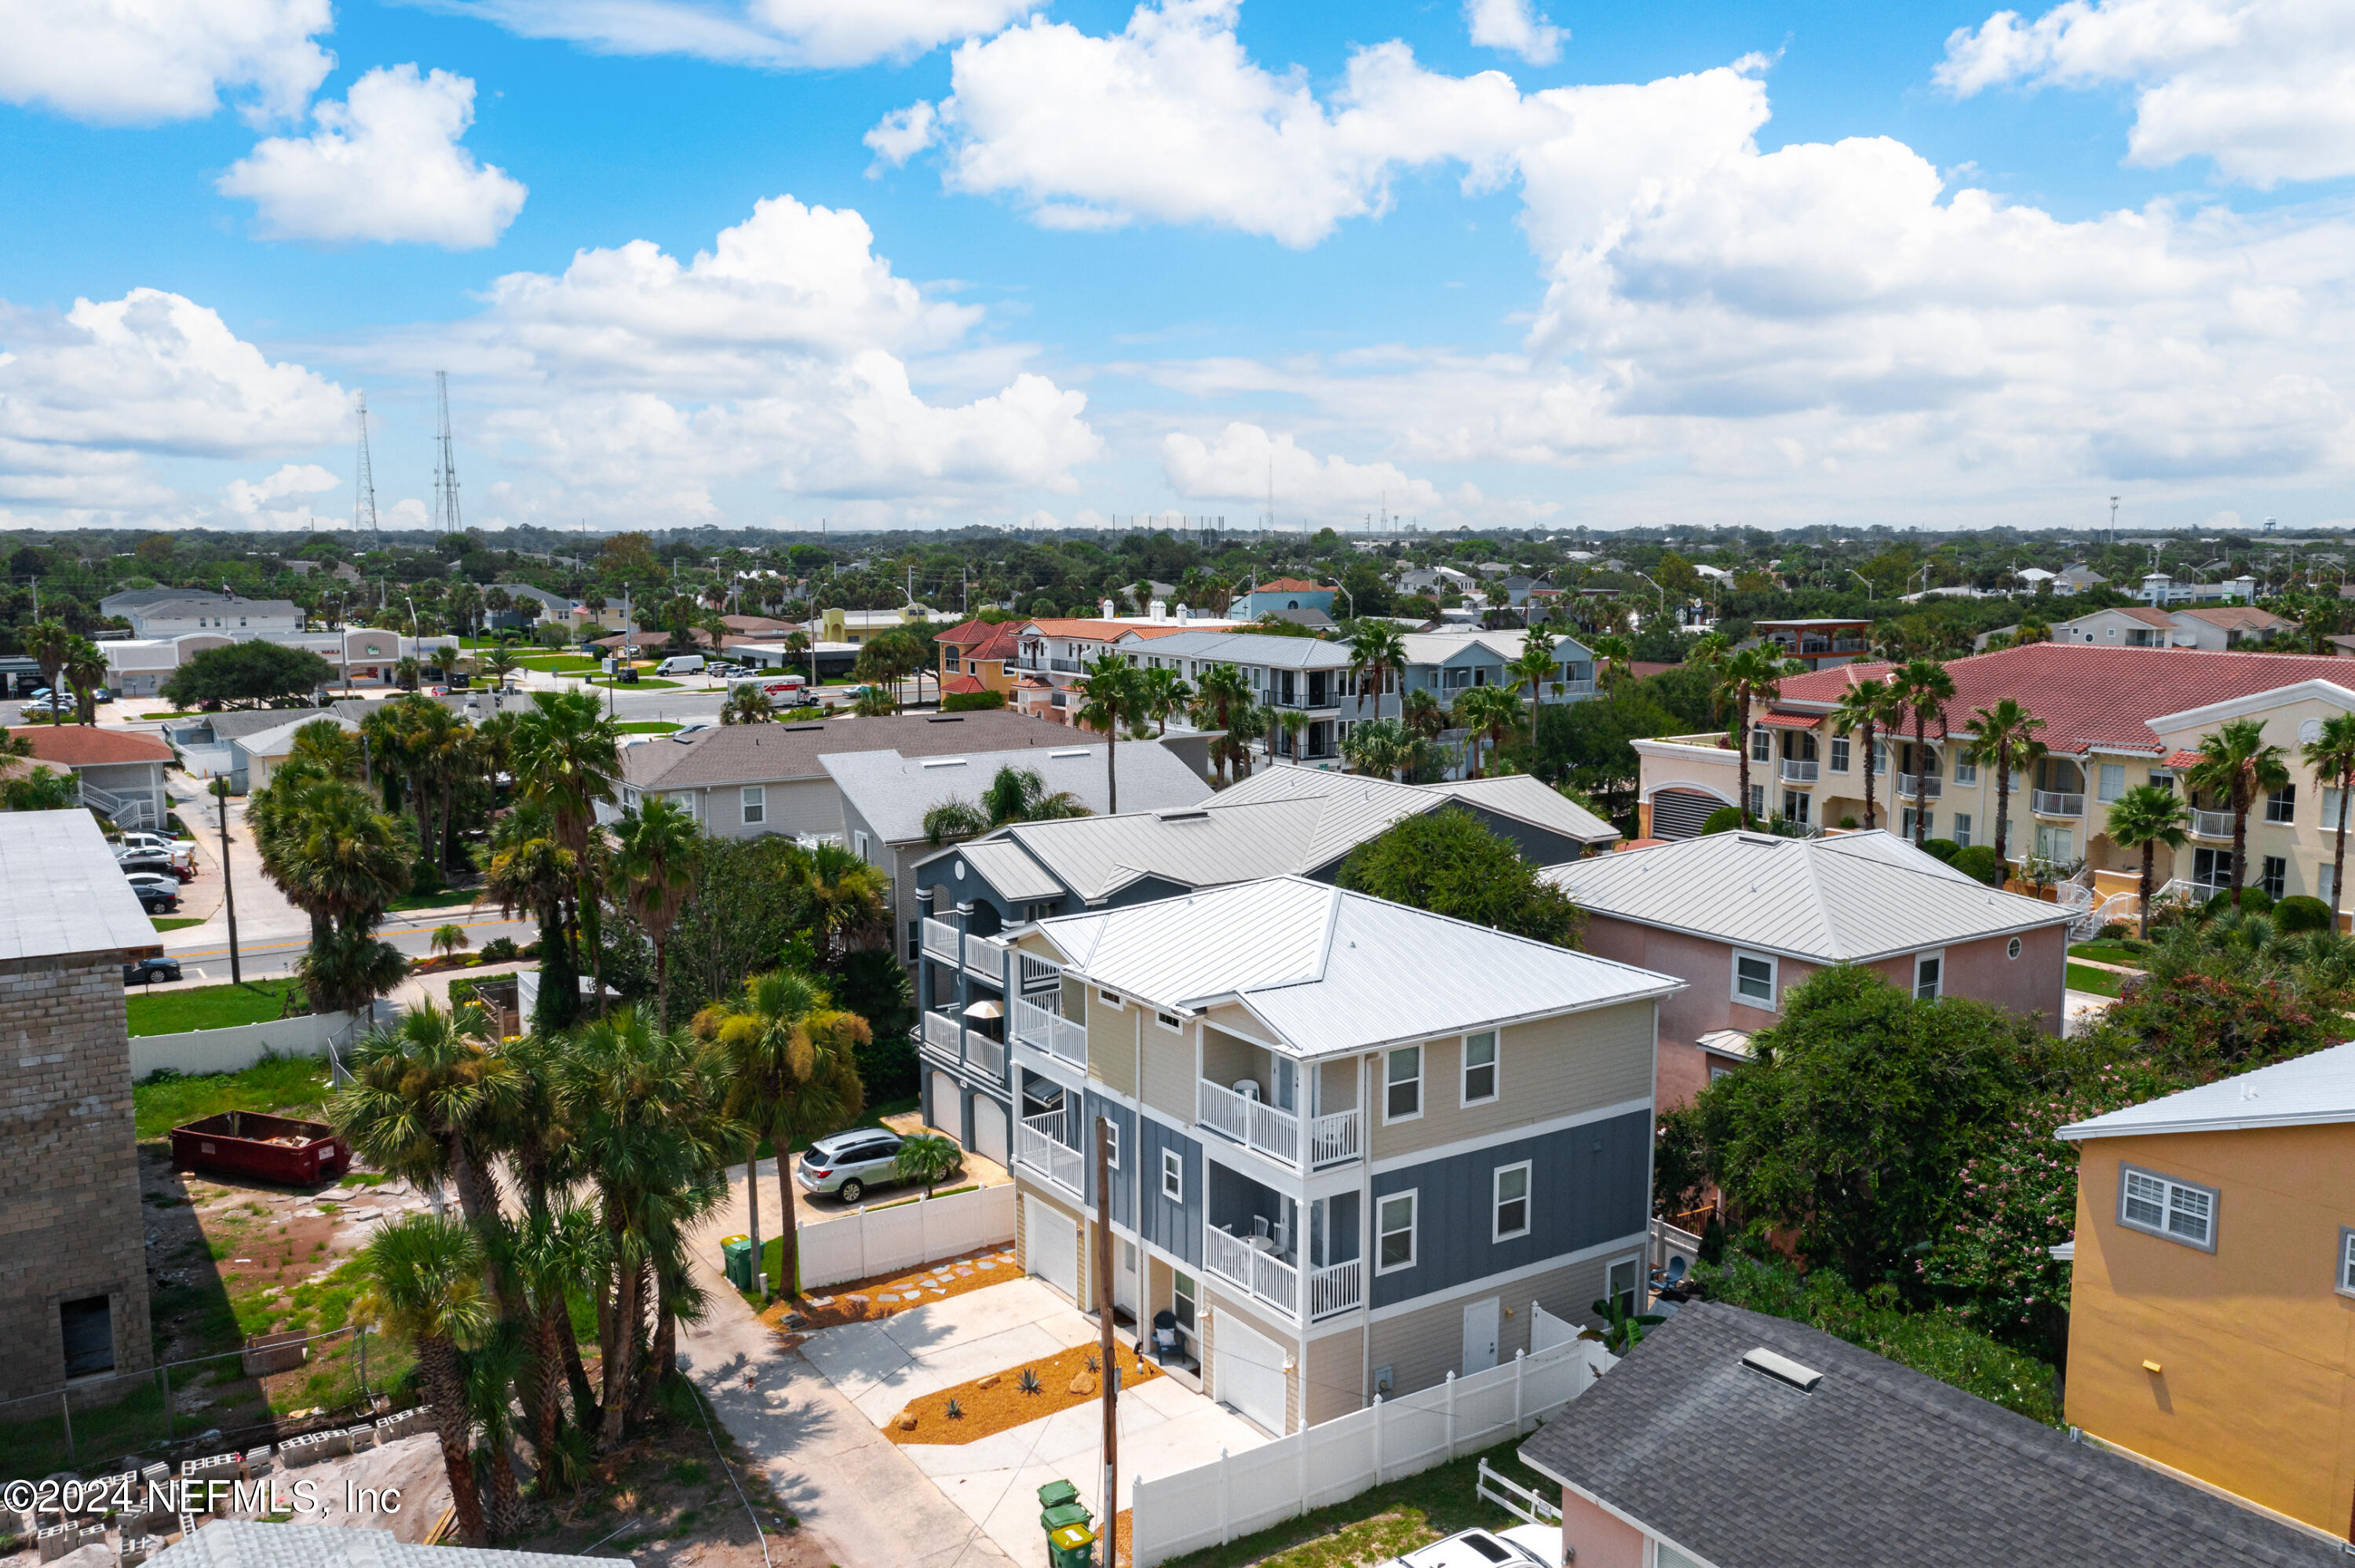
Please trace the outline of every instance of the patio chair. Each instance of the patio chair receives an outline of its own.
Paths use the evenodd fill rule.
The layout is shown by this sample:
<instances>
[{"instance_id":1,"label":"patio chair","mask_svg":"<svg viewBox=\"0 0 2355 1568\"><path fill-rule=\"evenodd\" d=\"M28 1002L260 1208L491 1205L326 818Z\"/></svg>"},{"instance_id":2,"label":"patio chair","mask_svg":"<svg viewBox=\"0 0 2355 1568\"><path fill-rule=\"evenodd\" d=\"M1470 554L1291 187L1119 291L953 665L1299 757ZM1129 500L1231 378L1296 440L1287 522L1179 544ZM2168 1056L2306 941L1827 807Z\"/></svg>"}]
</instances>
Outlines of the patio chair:
<instances>
[{"instance_id":1,"label":"patio chair","mask_svg":"<svg viewBox=\"0 0 2355 1568\"><path fill-rule=\"evenodd\" d=\"M1152 1344L1156 1363L1167 1366L1173 1359L1180 1359L1182 1355L1177 1321L1172 1311L1164 1308L1155 1314L1152 1323Z\"/></svg>"}]
</instances>

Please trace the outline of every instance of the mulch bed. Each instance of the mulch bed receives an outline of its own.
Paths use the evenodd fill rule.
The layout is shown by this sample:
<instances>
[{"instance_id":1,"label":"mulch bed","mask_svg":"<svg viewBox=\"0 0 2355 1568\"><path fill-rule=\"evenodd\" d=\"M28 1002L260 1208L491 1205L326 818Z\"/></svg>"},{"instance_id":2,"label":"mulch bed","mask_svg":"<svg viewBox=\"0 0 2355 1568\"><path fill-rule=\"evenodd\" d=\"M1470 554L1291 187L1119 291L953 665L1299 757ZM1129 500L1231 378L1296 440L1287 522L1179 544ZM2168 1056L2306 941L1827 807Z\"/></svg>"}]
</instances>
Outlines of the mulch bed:
<instances>
[{"instance_id":1,"label":"mulch bed","mask_svg":"<svg viewBox=\"0 0 2355 1568\"><path fill-rule=\"evenodd\" d=\"M1022 1277L1012 1247L992 1247L911 1269L838 1285L791 1300L782 1298L761 1314L762 1321L780 1332L796 1335L856 1321L873 1321L930 1303Z\"/></svg>"},{"instance_id":2,"label":"mulch bed","mask_svg":"<svg viewBox=\"0 0 2355 1568\"><path fill-rule=\"evenodd\" d=\"M1100 1398L1100 1374L1090 1371L1087 1363L1100 1355L1097 1345L1086 1344L921 1397L910 1403L883 1430L891 1442L902 1444L954 1445L968 1443ZM1160 1374L1159 1370L1129 1351L1118 1356L1125 1391ZM1036 1373L1039 1391L1024 1393L1019 1383L1024 1370ZM952 1419L946 1408L953 1400L962 1414Z\"/></svg>"}]
</instances>

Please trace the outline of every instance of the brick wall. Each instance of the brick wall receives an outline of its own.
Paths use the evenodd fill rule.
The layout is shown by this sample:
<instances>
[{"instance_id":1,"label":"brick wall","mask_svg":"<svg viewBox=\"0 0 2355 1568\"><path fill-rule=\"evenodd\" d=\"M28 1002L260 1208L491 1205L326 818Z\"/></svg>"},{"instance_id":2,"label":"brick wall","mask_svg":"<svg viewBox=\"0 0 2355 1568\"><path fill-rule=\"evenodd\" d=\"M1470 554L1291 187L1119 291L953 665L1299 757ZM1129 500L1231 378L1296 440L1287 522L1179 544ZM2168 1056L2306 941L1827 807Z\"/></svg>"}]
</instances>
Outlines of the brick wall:
<instances>
[{"instance_id":1,"label":"brick wall","mask_svg":"<svg viewBox=\"0 0 2355 1568\"><path fill-rule=\"evenodd\" d=\"M0 1400L57 1391L65 1382L60 1303L111 1297L116 1372L142 1371L152 1364L143 1220L140 1208L125 1011L116 954L0 962Z\"/></svg>"}]
</instances>

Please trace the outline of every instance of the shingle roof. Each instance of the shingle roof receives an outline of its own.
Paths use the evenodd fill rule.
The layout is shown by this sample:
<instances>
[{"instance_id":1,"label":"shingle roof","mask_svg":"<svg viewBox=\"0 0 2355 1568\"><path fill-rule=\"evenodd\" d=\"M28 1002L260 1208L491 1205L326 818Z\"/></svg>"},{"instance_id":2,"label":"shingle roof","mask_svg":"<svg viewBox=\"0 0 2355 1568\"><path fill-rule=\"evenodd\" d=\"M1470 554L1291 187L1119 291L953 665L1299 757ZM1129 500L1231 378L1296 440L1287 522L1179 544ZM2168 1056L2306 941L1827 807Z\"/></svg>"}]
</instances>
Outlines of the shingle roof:
<instances>
[{"instance_id":1,"label":"shingle roof","mask_svg":"<svg viewBox=\"0 0 2355 1568\"><path fill-rule=\"evenodd\" d=\"M422 1545L400 1542L391 1531L218 1519L147 1560L155 1568L543 1568L577 1567L581 1557L443 1545Z\"/></svg>"},{"instance_id":2,"label":"shingle roof","mask_svg":"<svg viewBox=\"0 0 2355 1568\"><path fill-rule=\"evenodd\" d=\"M975 801L1002 767L1037 770L1050 792L1069 791L1095 813L1107 810L1109 795L1104 744L1074 738L1070 729L1060 729L1066 744L1052 747L970 751L911 758L890 751L837 752L819 758L821 766L841 789L844 799L886 842L909 842L923 838L922 818L932 807L955 800ZM1175 752L1149 741L1123 745L1115 763L1122 802L1132 810L1192 805L1210 794L1210 787Z\"/></svg>"},{"instance_id":3,"label":"shingle roof","mask_svg":"<svg viewBox=\"0 0 2355 1568\"><path fill-rule=\"evenodd\" d=\"M810 724L726 726L628 747L622 756L624 781L641 789L664 790L820 777L822 757L840 752L892 751L907 757L930 757L981 748L1050 747L1072 744L1073 731L1067 726L1001 708L951 715L917 715L816 721Z\"/></svg>"},{"instance_id":4,"label":"shingle roof","mask_svg":"<svg viewBox=\"0 0 2355 1568\"><path fill-rule=\"evenodd\" d=\"M1279 577L1257 582L1250 591L1254 592L1317 592L1331 593L1338 591L1334 586L1293 577Z\"/></svg>"},{"instance_id":5,"label":"shingle roof","mask_svg":"<svg viewBox=\"0 0 2355 1568\"><path fill-rule=\"evenodd\" d=\"M2155 1564L2234 1564L2275 1568L2343 1563L2339 1548L1814 1330L1705 1300L1687 1304L1518 1448L1523 1461L1627 1518L1692 1558L1741 1568L2149 1568ZM1824 1374L1809 1393L1742 1363L1752 1349L1766 1349Z\"/></svg>"},{"instance_id":6,"label":"shingle roof","mask_svg":"<svg viewBox=\"0 0 2355 1568\"><path fill-rule=\"evenodd\" d=\"M73 955L153 951L157 946L155 929L133 893L90 811L71 807L66 810L0 813L0 884L9 890L0 904L0 959L13 960Z\"/></svg>"},{"instance_id":7,"label":"shingle roof","mask_svg":"<svg viewBox=\"0 0 2355 1568\"><path fill-rule=\"evenodd\" d=\"M2267 630L2289 627L2296 624L2254 606L2234 605L2188 608L2179 612L2228 630Z\"/></svg>"},{"instance_id":8,"label":"shingle roof","mask_svg":"<svg viewBox=\"0 0 2355 1568\"><path fill-rule=\"evenodd\" d=\"M2355 1122L2355 1042L2181 1091L2059 1128L2057 1136L2065 1139Z\"/></svg>"},{"instance_id":9,"label":"shingle roof","mask_svg":"<svg viewBox=\"0 0 2355 1568\"><path fill-rule=\"evenodd\" d=\"M2355 689L2355 671L2339 659L2320 656L2041 642L1953 660L1945 666L1957 691L1945 705L1952 729L1960 730L1973 711L2011 695L2046 722L2041 738L2055 752L2081 753L2091 746L2121 747L2156 753L2160 743L2147 720L2315 680ZM1788 678L1780 683L1780 705L1830 708L1851 685L1885 679L1891 666L1879 662L1846 665Z\"/></svg>"},{"instance_id":10,"label":"shingle roof","mask_svg":"<svg viewBox=\"0 0 2355 1568\"><path fill-rule=\"evenodd\" d=\"M316 722L332 723L346 733L358 734L361 726L342 715L314 713L293 717L272 728L236 737L236 747L249 756L273 758L292 754L295 734L306 725Z\"/></svg>"},{"instance_id":11,"label":"shingle roof","mask_svg":"<svg viewBox=\"0 0 2355 1568\"><path fill-rule=\"evenodd\" d=\"M1038 927L1072 966L1095 984L1166 1007L1198 1007L1231 998L1256 1014L1279 1044L1305 1057L1669 994L1683 983L1668 977L1295 877L1278 877L1120 908L1050 918Z\"/></svg>"},{"instance_id":12,"label":"shingle roof","mask_svg":"<svg viewBox=\"0 0 2355 1568\"><path fill-rule=\"evenodd\" d=\"M25 726L11 730L12 736L30 738L35 759L66 767L157 761L168 763L174 758L171 747L152 735L73 725Z\"/></svg>"},{"instance_id":13,"label":"shingle roof","mask_svg":"<svg viewBox=\"0 0 2355 1568\"><path fill-rule=\"evenodd\" d=\"M1346 645L1320 639L1264 633L1179 630L1175 635L1158 634L1151 652L1153 655L1294 669L1346 669L1352 660ZM1152 633L1155 628L1129 628L1133 632Z\"/></svg>"},{"instance_id":14,"label":"shingle roof","mask_svg":"<svg viewBox=\"0 0 2355 1568\"><path fill-rule=\"evenodd\" d=\"M2067 921L2070 913L2054 905L1989 888L1882 830L1806 841L1738 831L1711 834L1550 868L1543 875L1591 912L1819 962L1854 962Z\"/></svg>"}]
</instances>

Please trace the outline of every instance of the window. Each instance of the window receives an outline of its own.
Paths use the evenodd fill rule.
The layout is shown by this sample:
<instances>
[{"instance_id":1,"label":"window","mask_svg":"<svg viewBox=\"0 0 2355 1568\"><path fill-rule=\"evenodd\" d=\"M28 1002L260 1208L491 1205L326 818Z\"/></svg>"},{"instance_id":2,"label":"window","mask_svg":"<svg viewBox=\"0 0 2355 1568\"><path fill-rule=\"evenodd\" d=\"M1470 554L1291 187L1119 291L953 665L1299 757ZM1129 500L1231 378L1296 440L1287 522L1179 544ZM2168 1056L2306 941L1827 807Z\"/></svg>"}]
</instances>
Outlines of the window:
<instances>
[{"instance_id":1,"label":"window","mask_svg":"<svg viewBox=\"0 0 2355 1568\"><path fill-rule=\"evenodd\" d=\"M911 963L919 962L920 951L920 922L915 920L907 921L906 961Z\"/></svg>"},{"instance_id":2,"label":"window","mask_svg":"<svg viewBox=\"0 0 2355 1568\"><path fill-rule=\"evenodd\" d=\"M1917 816L1922 818L1924 839L1937 836L1934 829L1935 812L1921 813L1912 807L1905 807L1901 810L1900 836L1911 842L1913 831L1913 825Z\"/></svg>"},{"instance_id":3,"label":"window","mask_svg":"<svg viewBox=\"0 0 2355 1568\"><path fill-rule=\"evenodd\" d=\"M1416 1229L1417 1192L1410 1192L1381 1198L1378 1207L1377 1273L1387 1273L1413 1266L1416 1260Z\"/></svg>"},{"instance_id":4,"label":"window","mask_svg":"<svg viewBox=\"0 0 2355 1568\"><path fill-rule=\"evenodd\" d=\"M1155 1017L1157 1024L1170 1032L1181 1032L1182 1027L1179 1019L1172 1014L1156 1011Z\"/></svg>"},{"instance_id":5,"label":"window","mask_svg":"<svg viewBox=\"0 0 2355 1568\"><path fill-rule=\"evenodd\" d=\"M2264 821L2269 823L2294 823L2296 816L2296 786L2292 785L2269 792L2266 800Z\"/></svg>"},{"instance_id":6,"label":"window","mask_svg":"<svg viewBox=\"0 0 2355 1568\"><path fill-rule=\"evenodd\" d=\"M2022 952L2022 942L2020 938L2015 936L2009 939L2007 948L2007 957L2011 959L2017 959Z\"/></svg>"},{"instance_id":7,"label":"window","mask_svg":"<svg viewBox=\"0 0 2355 1568\"><path fill-rule=\"evenodd\" d=\"M741 820L747 825L763 823L765 810L765 791L763 786L748 786L741 789Z\"/></svg>"},{"instance_id":8,"label":"window","mask_svg":"<svg viewBox=\"0 0 2355 1568\"><path fill-rule=\"evenodd\" d=\"M1954 817L1951 837L1959 848L1968 848L1971 842L1972 819L1969 813L1956 812Z\"/></svg>"},{"instance_id":9,"label":"window","mask_svg":"<svg viewBox=\"0 0 2355 1568\"><path fill-rule=\"evenodd\" d=\"M2099 801L2109 802L2118 800L2125 792L2124 764L2102 763L2096 768L2096 795Z\"/></svg>"},{"instance_id":10,"label":"window","mask_svg":"<svg viewBox=\"0 0 2355 1568\"><path fill-rule=\"evenodd\" d=\"M1811 798L1808 794L1794 791L1785 791L1783 799L1783 814L1785 821L1806 826L1810 821Z\"/></svg>"},{"instance_id":11,"label":"window","mask_svg":"<svg viewBox=\"0 0 2355 1568\"><path fill-rule=\"evenodd\" d=\"M2286 858L2279 856L2267 855L2263 858L2260 883L2267 896L2277 901L2284 896L2286 876Z\"/></svg>"},{"instance_id":12,"label":"window","mask_svg":"<svg viewBox=\"0 0 2355 1568\"><path fill-rule=\"evenodd\" d=\"M1977 781L1977 764L1966 754L1958 754L1955 762L1954 781L1958 785L1975 785Z\"/></svg>"},{"instance_id":13,"label":"window","mask_svg":"<svg viewBox=\"0 0 2355 1568\"><path fill-rule=\"evenodd\" d=\"M2324 863L2317 868L2317 895L2335 910L2338 906L2333 875L2334 868L2329 863Z\"/></svg>"},{"instance_id":14,"label":"window","mask_svg":"<svg viewBox=\"0 0 2355 1568\"><path fill-rule=\"evenodd\" d=\"M1465 1041L1462 1093L1462 1104L1467 1106L1492 1101L1497 1097L1497 1035L1494 1030L1466 1036Z\"/></svg>"},{"instance_id":15,"label":"window","mask_svg":"<svg viewBox=\"0 0 2355 1568\"><path fill-rule=\"evenodd\" d=\"M69 1378L112 1372L116 1363L110 1297L99 1296L59 1303L59 1312L66 1374Z\"/></svg>"},{"instance_id":16,"label":"window","mask_svg":"<svg viewBox=\"0 0 2355 1568\"><path fill-rule=\"evenodd\" d=\"M853 851L862 862L872 863L869 835L862 830L853 832Z\"/></svg>"},{"instance_id":17,"label":"window","mask_svg":"<svg viewBox=\"0 0 2355 1568\"><path fill-rule=\"evenodd\" d=\"M1527 1235L1530 1229L1530 1162L1525 1161L1495 1169L1492 1177L1493 1222L1492 1241L1499 1242Z\"/></svg>"},{"instance_id":18,"label":"window","mask_svg":"<svg viewBox=\"0 0 2355 1568\"><path fill-rule=\"evenodd\" d=\"M1112 1170L1121 1169L1120 1124L1106 1117L1103 1121L1103 1134L1108 1168Z\"/></svg>"},{"instance_id":19,"label":"window","mask_svg":"<svg viewBox=\"0 0 2355 1568\"><path fill-rule=\"evenodd\" d=\"M2122 1163L2118 1223L2123 1225L2210 1252L2214 1252L2217 1193L2213 1189L2183 1182Z\"/></svg>"},{"instance_id":20,"label":"window","mask_svg":"<svg viewBox=\"0 0 2355 1568\"><path fill-rule=\"evenodd\" d=\"M2342 791L2336 787L2327 786L2321 789L2321 827L2334 832L2339 825ZM2355 829L2355 814L2351 814L2350 827Z\"/></svg>"},{"instance_id":21,"label":"window","mask_svg":"<svg viewBox=\"0 0 2355 1568\"><path fill-rule=\"evenodd\" d=\"M2230 851L2207 848L2195 848L2192 880L2195 885L2213 891L2229 887L2232 879L2232 856Z\"/></svg>"},{"instance_id":22,"label":"window","mask_svg":"<svg viewBox=\"0 0 2355 1568\"><path fill-rule=\"evenodd\" d=\"M1640 1257L1627 1257L1612 1262L1606 1268L1604 1295L1606 1299L1616 1301L1627 1313L1638 1311L1637 1292L1640 1265Z\"/></svg>"},{"instance_id":23,"label":"window","mask_svg":"<svg viewBox=\"0 0 2355 1568\"><path fill-rule=\"evenodd\" d=\"M1161 1190L1163 1196L1172 1202L1182 1203L1184 1200L1184 1174L1182 1155L1176 1150L1164 1150L1161 1158Z\"/></svg>"},{"instance_id":24,"label":"window","mask_svg":"<svg viewBox=\"0 0 2355 1568\"><path fill-rule=\"evenodd\" d=\"M1844 736L1834 736L1830 742L1828 766L1831 772L1844 774L1850 771L1850 740Z\"/></svg>"},{"instance_id":25,"label":"window","mask_svg":"<svg viewBox=\"0 0 2355 1568\"><path fill-rule=\"evenodd\" d=\"M1421 1046L1407 1046L1388 1052L1385 1073L1385 1122L1410 1119L1419 1116L1421 1107Z\"/></svg>"},{"instance_id":26,"label":"window","mask_svg":"<svg viewBox=\"0 0 2355 1568\"><path fill-rule=\"evenodd\" d=\"M1914 993L1917 1000L1934 1001L1942 994L1943 952L1917 955L1914 974Z\"/></svg>"},{"instance_id":27,"label":"window","mask_svg":"<svg viewBox=\"0 0 2355 1568\"><path fill-rule=\"evenodd\" d=\"M2073 830L2040 823L2036 826L2035 853L2041 858L2065 864L2073 859Z\"/></svg>"},{"instance_id":28,"label":"window","mask_svg":"<svg viewBox=\"0 0 2355 1568\"><path fill-rule=\"evenodd\" d=\"M2173 793L2175 782L2175 776L2171 770L2153 769L2148 773L2148 782L2153 786Z\"/></svg>"},{"instance_id":29,"label":"window","mask_svg":"<svg viewBox=\"0 0 2355 1568\"><path fill-rule=\"evenodd\" d=\"M1172 1313L1179 1328L1191 1332L1196 1327L1196 1285L1191 1276L1182 1271L1173 1271L1173 1287Z\"/></svg>"},{"instance_id":30,"label":"window","mask_svg":"<svg viewBox=\"0 0 2355 1568\"><path fill-rule=\"evenodd\" d=\"M1110 991L1099 990L1098 994L1100 1001L1106 1005L1114 1008L1119 1008L1123 1005L1121 997L1117 994Z\"/></svg>"},{"instance_id":31,"label":"window","mask_svg":"<svg viewBox=\"0 0 2355 1568\"><path fill-rule=\"evenodd\" d=\"M1764 819L1766 815L1766 787L1761 783L1753 783L1750 788L1749 811L1753 819Z\"/></svg>"},{"instance_id":32,"label":"window","mask_svg":"<svg viewBox=\"0 0 2355 1568\"><path fill-rule=\"evenodd\" d=\"M1764 762L1772 759L1773 737L1769 731L1762 727L1753 727L1751 733L1751 759L1755 762Z\"/></svg>"},{"instance_id":33,"label":"window","mask_svg":"<svg viewBox=\"0 0 2355 1568\"><path fill-rule=\"evenodd\" d=\"M1776 985L1776 960L1771 957L1737 952L1733 955L1733 1000L1772 1009L1775 1006Z\"/></svg>"}]
</instances>

